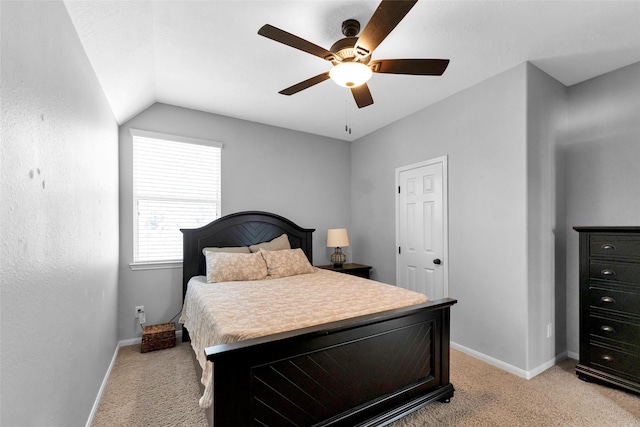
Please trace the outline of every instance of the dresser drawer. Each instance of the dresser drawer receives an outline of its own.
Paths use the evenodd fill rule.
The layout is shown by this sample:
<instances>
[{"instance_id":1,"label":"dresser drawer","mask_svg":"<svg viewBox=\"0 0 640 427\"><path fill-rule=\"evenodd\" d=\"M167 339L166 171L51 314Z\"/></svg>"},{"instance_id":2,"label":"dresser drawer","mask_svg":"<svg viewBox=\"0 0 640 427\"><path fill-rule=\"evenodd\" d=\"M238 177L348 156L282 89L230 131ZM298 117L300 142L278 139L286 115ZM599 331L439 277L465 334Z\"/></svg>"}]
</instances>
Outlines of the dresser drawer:
<instances>
[{"instance_id":1,"label":"dresser drawer","mask_svg":"<svg viewBox=\"0 0 640 427\"><path fill-rule=\"evenodd\" d=\"M589 324L589 332L592 337L598 337L616 341L640 353L640 319L635 323L598 316L591 314Z\"/></svg>"},{"instance_id":2,"label":"dresser drawer","mask_svg":"<svg viewBox=\"0 0 640 427\"><path fill-rule=\"evenodd\" d=\"M640 355L624 351L617 350L596 344L591 343L590 350L590 363L592 366L611 373L635 380L636 381L640 379Z\"/></svg>"},{"instance_id":3,"label":"dresser drawer","mask_svg":"<svg viewBox=\"0 0 640 427\"><path fill-rule=\"evenodd\" d=\"M623 236L621 235L591 234L589 240L589 250L590 256L614 256L617 258L633 257L640 258L640 235Z\"/></svg>"},{"instance_id":4,"label":"dresser drawer","mask_svg":"<svg viewBox=\"0 0 640 427\"><path fill-rule=\"evenodd\" d=\"M589 288L588 301L590 307L604 309L626 314L640 316L640 289L635 292L618 289L614 289L602 286L592 284Z\"/></svg>"},{"instance_id":5,"label":"dresser drawer","mask_svg":"<svg viewBox=\"0 0 640 427\"><path fill-rule=\"evenodd\" d=\"M590 260L589 265L589 274L590 278L594 279L630 283L637 283L640 288L640 263L631 263L608 261L594 260Z\"/></svg>"}]
</instances>

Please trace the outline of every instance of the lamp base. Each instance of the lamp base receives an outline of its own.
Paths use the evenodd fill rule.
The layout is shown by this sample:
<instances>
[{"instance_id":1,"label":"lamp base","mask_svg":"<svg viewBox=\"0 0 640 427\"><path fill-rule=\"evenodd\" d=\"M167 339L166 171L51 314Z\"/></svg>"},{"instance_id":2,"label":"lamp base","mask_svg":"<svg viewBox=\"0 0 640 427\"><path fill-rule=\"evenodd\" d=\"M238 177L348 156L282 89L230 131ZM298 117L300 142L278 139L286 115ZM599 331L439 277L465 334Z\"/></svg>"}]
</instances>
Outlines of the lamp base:
<instances>
[{"instance_id":1,"label":"lamp base","mask_svg":"<svg viewBox=\"0 0 640 427\"><path fill-rule=\"evenodd\" d=\"M335 252L332 254L330 259L333 264L334 268L341 268L346 261L346 257L342 252L340 247L336 247Z\"/></svg>"}]
</instances>

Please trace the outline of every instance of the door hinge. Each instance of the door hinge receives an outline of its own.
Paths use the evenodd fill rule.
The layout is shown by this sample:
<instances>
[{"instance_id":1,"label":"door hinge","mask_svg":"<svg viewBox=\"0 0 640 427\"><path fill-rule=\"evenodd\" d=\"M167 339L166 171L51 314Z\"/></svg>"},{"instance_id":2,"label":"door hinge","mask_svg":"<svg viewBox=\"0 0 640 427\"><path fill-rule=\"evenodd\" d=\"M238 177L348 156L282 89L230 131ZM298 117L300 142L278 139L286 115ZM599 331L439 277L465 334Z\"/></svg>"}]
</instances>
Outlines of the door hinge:
<instances>
[{"instance_id":1,"label":"door hinge","mask_svg":"<svg viewBox=\"0 0 640 427\"><path fill-rule=\"evenodd\" d=\"M402 187L398 186L398 194L402 193L401 192L401 188Z\"/></svg>"},{"instance_id":2,"label":"door hinge","mask_svg":"<svg viewBox=\"0 0 640 427\"><path fill-rule=\"evenodd\" d=\"M398 247L398 254L401 254L401 247Z\"/></svg>"}]
</instances>

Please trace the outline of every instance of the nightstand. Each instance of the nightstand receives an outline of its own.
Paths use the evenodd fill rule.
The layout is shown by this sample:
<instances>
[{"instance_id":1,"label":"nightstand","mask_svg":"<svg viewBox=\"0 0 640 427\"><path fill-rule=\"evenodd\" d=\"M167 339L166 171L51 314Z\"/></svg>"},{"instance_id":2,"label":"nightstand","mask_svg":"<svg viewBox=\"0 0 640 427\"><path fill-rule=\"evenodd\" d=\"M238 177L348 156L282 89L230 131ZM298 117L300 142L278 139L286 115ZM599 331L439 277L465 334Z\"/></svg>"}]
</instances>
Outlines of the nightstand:
<instances>
[{"instance_id":1,"label":"nightstand","mask_svg":"<svg viewBox=\"0 0 640 427\"><path fill-rule=\"evenodd\" d=\"M370 266L354 263L346 263L341 267L334 267L331 263L331 265L316 266L319 268L352 275L361 277L369 279L370 277L369 272L372 267Z\"/></svg>"}]
</instances>

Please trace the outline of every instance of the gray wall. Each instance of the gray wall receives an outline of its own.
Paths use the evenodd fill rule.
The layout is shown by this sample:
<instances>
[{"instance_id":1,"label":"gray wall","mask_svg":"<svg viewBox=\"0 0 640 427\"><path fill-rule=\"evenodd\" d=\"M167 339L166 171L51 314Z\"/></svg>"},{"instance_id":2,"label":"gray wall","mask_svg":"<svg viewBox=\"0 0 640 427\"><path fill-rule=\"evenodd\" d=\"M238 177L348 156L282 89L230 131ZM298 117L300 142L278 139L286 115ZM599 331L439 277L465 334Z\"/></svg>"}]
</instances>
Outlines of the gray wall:
<instances>
[{"instance_id":1,"label":"gray wall","mask_svg":"<svg viewBox=\"0 0 640 427\"><path fill-rule=\"evenodd\" d=\"M565 144L559 147L559 185L566 202L566 224L563 230L561 245L566 248L567 331L569 352L577 354L579 350L578 317L578 237L572 226L587 226L640 225L640 130L640 62L574 86L569 88L569 133Z\"/></svg>"},{"instance_id":2,"label":"gray wall","mask_svg":"<svg viewBox=\"0 0 640 427\"><path fill-rule=\"evenodd\" d=\"M1 6L1 90L2 108L1 131L2 150L1 183L1 271L2 283L1 316L1 425L7 426L77 426L86 424L117 345L118 183L118 127L62 2L3 2Z\"/></svg>"},{"instance_id":3,"label":"gray wall","mask_svg":"<svg viewBox=\"0 0 640 427\"><path fill-rule=\"evenodd\" d=\"M462 347L509 366L526 375L534 375L567 352L575 358L578 353L578 319L577 234L570 228L576 225L638 225L640 221L640 105L640 64L635 64L568 88L530 64L523 64L352 143L352 220L354 257L375 266L375 278L392 284L395 280L395 168L448 154L449 160L449 294L460 301L452 310L452 341ZM547 325L552 323L552 337L547 338Z\"/></svg>"},{"instance_id":4,"label":"gray wall","mask_svg":"<svg viewBox=\"0 0 640 427\"><path fill-rule=\"evenodd\" d=\"M567 87L532 65L527 63L527 249L527 292L528 326L526 371L533 370L566 351L565 288L556 283L555 275L556 215L556 178L555 149L565 136L568 124L567 101ZM551 325L552 336L547 338L547 325ZM561 308L555 309L559 303Z\"/></svg>"},{"instance_id":5,"label":"gray wall","mask_svg":"<svg viewBox=\"0 0 640 427\"><path fill-rule=\"evenodd\" d=\"M449 163L449 294L460 302L452 309L451 341L523 369L526 365L525 338L527 331L527 285L526 108L526 65L522 64L352 143L352 227L355 237L354 258L375 266L375 279L395 284L395 168L447 154Z\"/></svg>"},{"instance_id":6,"label":"gray wall","mask_svg":"<svg viewBox=\"0 0 640 427\"><path fill-rule=\"evenodd\" d=\"M148 324L166 322L180 311L182 303L182 268L156 270L132 271L129 266L132 260L132 158L130 128L166 133L222 142L222 211L222 215L245 210L264 210L284 216L304 227L316 229L313 240L314 265L328 264L332 250L326 247L326 232L328 228L350 228L350 144L347 142L163 104L155 104L120 127L120 260L119 337L123 340L141 336L141 329L134 317L134 305L145 305ZM350 260L350 247L345 251Z\"/></svg>"},{"instance_id":7,"label":"gray wall","mask_svg":"<svg viewBox=\"0 0 640 427\"><path fill-rule=\"evenodd\" d=\"M133 317L133 305L145 304L150 324L167 320L181 309L181 269L131 271L131 164L129 127L223 141L223 214L255 208L280 213L306 227L317 227L314 240L315 264L327 264L331 250L324 247L327 228L348 226L352 245L346 252L350 260L373 265L376 280L395 282L395 168L442 155L449 155L450 295L460 300L452 312L452 341L526 371L565 348L578 354L577 237L572 225L639 225L640 217L640 79L640 63L565 89L531 65L523 64L353 143L349 143L156 103L119 130L62 2L1 2L1 207L1 391L1 425L83 425L87 420L118 341L141 335ZM557 324L555 341L541 338L548 318ZM120 199L121 243L118 249L118 204ZM562 136L562 122L568 120L567 134ZM118 138L122 152L118 160Z\"/></svg>"}]
</instances>

